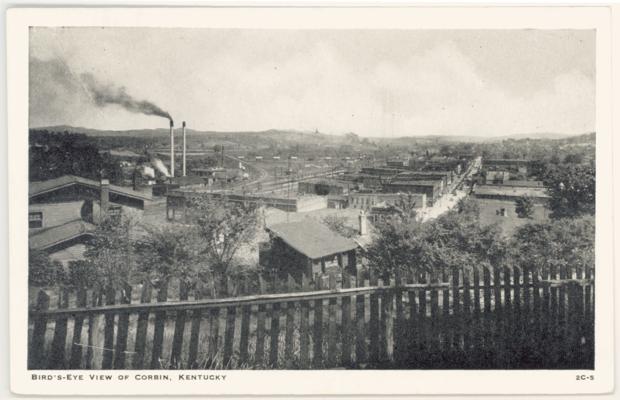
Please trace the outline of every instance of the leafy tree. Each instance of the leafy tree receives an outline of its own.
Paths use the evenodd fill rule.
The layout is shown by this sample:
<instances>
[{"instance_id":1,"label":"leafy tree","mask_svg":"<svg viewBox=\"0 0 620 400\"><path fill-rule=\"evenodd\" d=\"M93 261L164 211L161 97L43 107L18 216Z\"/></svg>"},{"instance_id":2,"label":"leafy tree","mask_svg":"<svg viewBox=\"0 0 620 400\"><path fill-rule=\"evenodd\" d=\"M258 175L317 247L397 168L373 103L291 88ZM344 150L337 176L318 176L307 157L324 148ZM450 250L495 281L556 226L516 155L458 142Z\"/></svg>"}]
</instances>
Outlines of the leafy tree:
<instances>
[{"instance_id":1,"label":"leafy tree","mask_svg":"<svg viewBox=\"0 0 620 400\"><path fill-rule=\"evenodd\" d=\"M198 235L197 227L193 225L179 224L174 223L162 226L143 226L146 234L136 241L135 248L139 256L138 271L152 283L156 286L169 280L174 277L187 284L200 280L208 281L208 268L200 254L205 250Z\"/></svg>"},{"instance_id":2,"label":"leafy tree","mask_svg":"<svg viewBox=\"0 0 620 400\"><path fill-rule=\"evenodd\" d=\"M225 291L225 279L233 267L235 258L242 245L251 242L256 234L258 223L258 208L256 204L234 203L225 198L218 198L214 197L206 198L200 196L189 200L190 214L197 226L198 233L204 247L201 253L213 274L217 286L221 291Z\"/></svg>"},{"instance_id":3,"label":"leafy tree","mask_svg":"<svg viewBox=\"0 0 620 400\"><path fill-rule=\"evenodd\" d=\"M515 210L519 218L532 218L534 210L534 202L532 198L528 196L521 196L515 200Z\"/></svg>"},{"instance_id":4,"label":"leafy tree","mask_svg":"<svg viewBox=\"0 0 620 400\"><path fill-rule=\"evenodd\" d=\"M379 231L373 242L368 248L367 256L371 264L385 276L408 273L438 272L457 267L473 268L481 265L498 266L504 262L507 252L507 247L497 225L481 227L476 219L470 214L451 211L433 220L423 223L412 221L405 222L398 218L391 218L377 225Z\"/></svg>"},{"instance_id":5,"label":"leafy tree","mask_svg":"<svg viewBox=\"0 0 620 400\"><path fill-rule=\"evenodd\" d=\"M29 260L28 278L30 286L49 286L56 285L63 282L65 277L64 270L60 262L51 260L48 255L48 254L43 251L29 249Z\"/></svg>"},{"instance_id":6,"label":"leafy tree","mask_svg":"<svg viewBox=\"0 0 620 400\"><path fill-rule=\"evenodd\" d=\"M117 289L122 289L128 282L134 271L134 264L133 253L134 253L132 232L134 227L134 221L126 217L120 219L116 218L108 218L103 220L97 227L93 233L93 237L87 244L85 254L86 260L92 264L93 271L95 271L98 283L105 287L111 287Z\"/></svg>"},{"instance_id":7,"label":"leafy tree","mask_svg":"<svg viewBox=\"0 0 620 400\"><path fill-rule=\"evenodd\" d=\"M588 266L592 267L596 264L594 259L595 229L594 216L584 216L577 218L564 218L537 223L530 223L517 228L512 241L512 258L516 264L523 268L537 271L554 269L559 272L560 267L567 266L581 268Z\"/></svg>"},{"instance_id":8,"label":"leafy tree","mask_svg":"<svg viewBox=\"0 0 620 400\"><path fill-rule=\"evenodd\" d=\"M550 169L545 176L544 181L549 193L550 197L548 205L552 212L551 216L555 218L569 217L573 217L587 214L594 215L595 209L595 167L592 165L566 165L561 168Z\"/></svg>"}]
</instances>

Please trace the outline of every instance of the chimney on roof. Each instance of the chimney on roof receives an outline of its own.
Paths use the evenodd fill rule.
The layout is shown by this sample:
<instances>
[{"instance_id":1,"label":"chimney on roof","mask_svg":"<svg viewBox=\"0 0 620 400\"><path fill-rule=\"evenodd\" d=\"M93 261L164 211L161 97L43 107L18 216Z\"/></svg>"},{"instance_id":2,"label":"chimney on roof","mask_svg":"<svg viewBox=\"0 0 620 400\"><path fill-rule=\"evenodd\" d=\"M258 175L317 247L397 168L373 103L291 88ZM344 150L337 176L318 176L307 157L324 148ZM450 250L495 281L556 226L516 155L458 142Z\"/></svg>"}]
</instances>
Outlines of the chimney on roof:
<instances>
[{"instance_id":1,"label":"chimney on roof","mask_svg":"<svg viewBox=\"0 0 620 400\"><path fill-rule=\"evenodd\" d=\"M109 207L109 179L101 179L100 184L100 220L104 220L107 215Z\"/></svg>"},{"instance_id":2,"label":"chimney on roof","mask_svg":"<svg viewBox=\"0 0 620 400\"><path fill-rule=\"evenodd\" d=\"M184 120L182 123L182 172L182 176L186 177L186 123Z\"/></svg>"},{"instance_id":3,"label":"chimney on roof","mask_svg":"<svg viewBox=\"0 0 620 400\"><path fill-rule=\"evenodd\" d=\"M171 161L170 176L174 177L175 173L174 169L175 165L175 161L174 142L174 124L172 119L170 119L170 157Z\"/></svg>"},{"instance_id":4,"label":"chimney on roof","mask_svg":"<svg viewBox=\"0 0 620 400\"><path fill-rule=\"evenodd\" d=\"M359 232L360 236L363 236L367 234L367 218L364 210L362 209L358 217L359 225Z\"/></svg>"}]
</instances>

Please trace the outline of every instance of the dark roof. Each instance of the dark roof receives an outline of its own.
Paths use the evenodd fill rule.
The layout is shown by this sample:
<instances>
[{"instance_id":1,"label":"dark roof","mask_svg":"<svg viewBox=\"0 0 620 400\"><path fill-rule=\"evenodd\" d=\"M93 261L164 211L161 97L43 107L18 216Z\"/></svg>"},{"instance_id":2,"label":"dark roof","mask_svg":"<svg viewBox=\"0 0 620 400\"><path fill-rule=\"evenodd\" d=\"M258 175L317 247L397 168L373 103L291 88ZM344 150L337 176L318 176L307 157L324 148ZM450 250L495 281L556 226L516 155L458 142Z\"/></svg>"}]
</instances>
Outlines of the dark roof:
<instances>
[{"instance_id":1,"label":"dark roof","mask_svg":"<svg viewBox=\"0 0 620 400\"><path fill-rule=\"evenodd\" d=\"M296 222L277 224L266 228L291 247L300 253L311 259L316 259L356 249L359 246L352 240L339 235L333 232L325 225L308 218L304 220Z\"/></svg>"},{"instance_id":2,"label":"dark roof","mask_svg":"<svg viewBox=\"0 0 620 400\"><path fill-rule=\"evenodd\" d=\"M65 175L57 178L44 181L40 181L30 182L29 187L29 198L31 198L48 192L75 185L84 185L98 190L100 187L100 182L89 179L71 175ZM115 185L109 185L109 192L115 194L143 200L152 200L151 196L145 193L137 191L127 188Z\"/></svg>"},{"instance_id":3,"label":"dark roof","mask_svg":"<svg viewBox=\"0 0 620 400\"><path fill-rule=\"evenodd\" d=\"M390 182L389 181L388 185L403 186L433 186L433 187L441 185L442 182L439 180L413 180L415 181L409 180L394 180Z\"/></svg>"},{"instance_id":4,"label":"dark roof","mask_svg":"<svg viewBox=\"0 0 620 400\"><path fill-rule=\"evenodd\" d=\"M490 196L513 197L517 197L526 196L540 198L548 198L549 196L544 187L523 187L500 185L483 185L475 187L474 191L474 195L479 196Z\"/></svg>"},{"instance_id":5,"label":"dark roof","mask_svg":"<svg viewBox=\"0 0 620 400\"><path fill-rule=\"evenodd\" d=\"M29 247L33 249L43 250L70 240L77 238L81 236L90 234L95 229L95 225L82 221L73 221L68 223L41 231L37 233L30 235L29 240Z\"/></svg>"}]
</instances>

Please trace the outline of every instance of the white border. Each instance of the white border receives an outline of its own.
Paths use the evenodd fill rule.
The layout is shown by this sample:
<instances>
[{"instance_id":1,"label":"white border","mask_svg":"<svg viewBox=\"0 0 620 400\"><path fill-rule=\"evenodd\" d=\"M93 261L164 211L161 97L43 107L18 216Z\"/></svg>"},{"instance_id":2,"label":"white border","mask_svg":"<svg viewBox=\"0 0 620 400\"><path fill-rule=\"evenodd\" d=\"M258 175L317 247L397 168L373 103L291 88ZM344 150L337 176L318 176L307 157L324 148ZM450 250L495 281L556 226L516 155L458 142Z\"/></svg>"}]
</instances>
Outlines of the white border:
<instances>
[{"instance_id":1,"label":"white border","mask_svg":"<svg viewBox=\"0 0 620 400\"><path fill-rule=\"evenodd\" d=\"M605 393L613 389L613 260L611 215L612 209L611 62L610 8L606 7L504 7L498 8L467 7L409 8L219 8L79 9L10 9L7 14L7 51L9 138L9 177L10 287L11 389L16 394L146 394L157 395L180 394L415 394L554 394ZM597 145L596 322L596 360L594 381L575 381L576 371L224 371L227 376L225 383L209 383L177 384L149 381L142 383L133 380L125 382L57 382L30 381L26 365L27 293L27 198L28 26L103 26L200 27L218 28L311 29L522 29L597 29L597 114ZM122 371L109 373L116 376L134 373ZM172 376L178 372L165 372Z\"/></svg>"}]
</instances>

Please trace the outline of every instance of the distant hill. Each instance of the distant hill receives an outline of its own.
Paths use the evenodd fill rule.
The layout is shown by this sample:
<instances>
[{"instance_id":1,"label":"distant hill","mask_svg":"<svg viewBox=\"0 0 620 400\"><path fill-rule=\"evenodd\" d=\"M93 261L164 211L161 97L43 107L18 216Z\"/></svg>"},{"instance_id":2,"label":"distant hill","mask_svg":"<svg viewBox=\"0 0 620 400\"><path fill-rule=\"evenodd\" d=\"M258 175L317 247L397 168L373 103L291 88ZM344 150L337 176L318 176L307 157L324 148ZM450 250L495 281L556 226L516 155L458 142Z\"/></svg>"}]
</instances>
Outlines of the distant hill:
<instances>
[{"instance_id":1,"label":"distant hill","mask_svg":"<svg viewBox=\"0 0 620 400\"><path fill-rule=\"evenodd\" d=\"M286 142L311 143L323 142L333 144L349 143L351 139L349 135L332 135L319 132L303 131L288 129L272 129L261 131L201 131L188 128L186 133L193 136L198 135L216 139L232 139L237 135L243 135L247 138L273 140ZM414 142L465 142L478 143L508 140L532 139L555 140L573 138L579 136L559 133L525 133L492 137L460 135L429 135L398 137L368 137L367 139L377 142L383 142L403 144ZM102 130L64 125L40 127L32 129L60 132L80 133L90 136L109 136L150 137L165 137L169 135L169 129L162 128L152 129L124 130ZM180 132L180 127L175 127L176 132ZM360 136L360 140L365 138Z\"/></svg>"}]
</instances>

